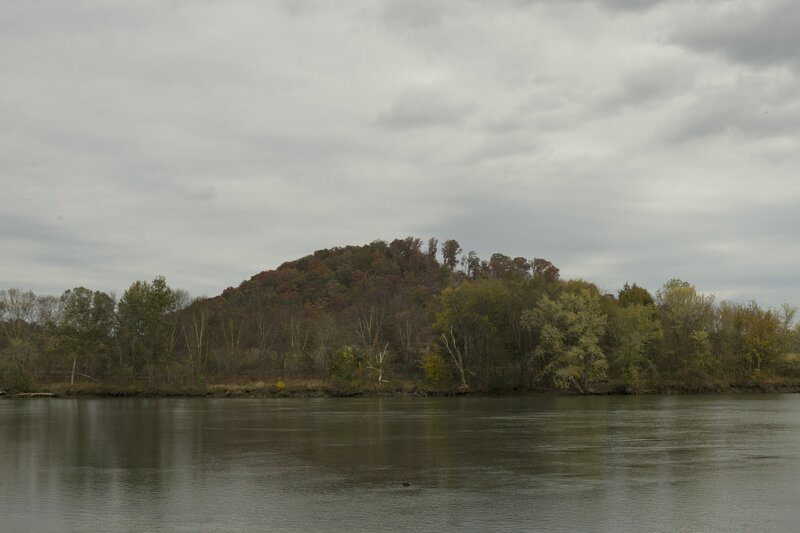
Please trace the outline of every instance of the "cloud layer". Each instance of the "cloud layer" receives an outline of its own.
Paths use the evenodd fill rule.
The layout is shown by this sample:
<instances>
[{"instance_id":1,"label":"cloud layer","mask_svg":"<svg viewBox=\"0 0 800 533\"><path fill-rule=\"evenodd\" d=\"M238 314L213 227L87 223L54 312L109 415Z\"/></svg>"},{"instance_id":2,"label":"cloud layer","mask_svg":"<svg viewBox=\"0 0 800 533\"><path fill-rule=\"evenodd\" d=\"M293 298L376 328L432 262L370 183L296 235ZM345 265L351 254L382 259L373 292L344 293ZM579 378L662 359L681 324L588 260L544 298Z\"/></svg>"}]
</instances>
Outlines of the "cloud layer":
<instances>
[{"instance_id":1,"label":"cloud layer","mask_svg":"<svg viewBox=\"0 0 800 533\"><path fill-rule=\"evenodd\" d=\"M610 292L632 280L654 289L671 277L681 277L720 297L778 305L785 300L800 304L797 243L800 153L800 9L787 1L593 0L416 1L400 0L339 2L310 0L276 3L243 0L194 2L146 0L130 2L8 0L0 5L0 182L4 201L0 210L0 285L54 293L79 285L121 293L132 281L166 274L169 283L195 294L216 294L259 271L319 248L413 235L455 238L484 257L493 252L549 258L568 276L588 277Z\"/></svg>"}]
</instances>

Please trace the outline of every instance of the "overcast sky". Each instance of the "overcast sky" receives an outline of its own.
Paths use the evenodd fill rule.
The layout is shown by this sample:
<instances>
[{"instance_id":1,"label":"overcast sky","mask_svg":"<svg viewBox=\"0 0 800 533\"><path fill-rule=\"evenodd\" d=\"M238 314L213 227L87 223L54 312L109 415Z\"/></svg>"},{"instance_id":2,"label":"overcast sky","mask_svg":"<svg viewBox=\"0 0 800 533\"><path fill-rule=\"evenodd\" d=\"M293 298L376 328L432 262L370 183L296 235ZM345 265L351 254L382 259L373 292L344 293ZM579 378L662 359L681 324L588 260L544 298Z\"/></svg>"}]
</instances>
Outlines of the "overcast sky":
<instances>
[{"instance_id":1,"label":"overcast sky","mask_svg":"<svg viewBox=\"0 0 800 533\"><path fill-rule=\"evenodd\" d=\"M132 281L165 275L169 285L211 297L253 275L318 249L408 236L454 238L486 259L493 252L550 259L566 276L587 278L609 292L632 280L653 290L677 276L722 299L757 300L763 305L800 304L800 4L794 0L364 0L185 0L2 0L0 9L0 286L56 294L77 285L121 294Z\"/></svg>"}]
</instances>

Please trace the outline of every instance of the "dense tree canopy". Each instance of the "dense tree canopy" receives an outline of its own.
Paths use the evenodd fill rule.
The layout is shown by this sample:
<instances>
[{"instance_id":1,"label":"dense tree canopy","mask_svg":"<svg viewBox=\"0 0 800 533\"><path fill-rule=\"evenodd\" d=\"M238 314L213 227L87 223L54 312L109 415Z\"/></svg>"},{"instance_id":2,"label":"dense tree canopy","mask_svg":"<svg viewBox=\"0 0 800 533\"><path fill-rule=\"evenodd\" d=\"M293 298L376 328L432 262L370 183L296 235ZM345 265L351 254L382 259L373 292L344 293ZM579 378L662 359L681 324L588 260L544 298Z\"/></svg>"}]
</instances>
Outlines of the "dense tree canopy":
<instances>
[{"instance_id":1,"label":"dense tree canopy","mask_svg":"<svg viewBox=\"0 0 800 533\"><path fill-rule=\"evenodd\" d=\"M323 250L256 275L214 298L191 300L185 292L169 287L164 277L134 282L120 298L81 287L68 290L59 298L12 289L0 290L0 388L26 389L39 383L92 381L192 385L213 381L321 379L353 391L363 387L389 387L404 379L435 390L521 390L561 388L587 392L599 387L641 392L666 387L700 388L717 384L800 378L800 335L794 321L794 308L762 309L756 304L719 303L684 280L670 280L654 294L634 283L626 283L617 294L604 294L588 281L562 279L558 268L546 259L514 257L497 252L484 261L473 252L464 253L458 241L410 238Z\"/></svg>"},{"instance_id":2,"label":"dense tree canopy","mask_svg":"<svg viewBox=\"0 0 800 533\"><path fill-rule=\"evenodd\" d=\"M99 370L96 365L106 366L110 363L108 359L112 352L113 340L116 319L115 310L116 303L113 298L104 292L92 291L83 287L67 290L60 298L61 313L47 322L56 341L59 352L73 361L73 367L70 380L74 382L76 367L80 358L85 372L80 375L91 377Z\"/></svg>"}]
</instances>

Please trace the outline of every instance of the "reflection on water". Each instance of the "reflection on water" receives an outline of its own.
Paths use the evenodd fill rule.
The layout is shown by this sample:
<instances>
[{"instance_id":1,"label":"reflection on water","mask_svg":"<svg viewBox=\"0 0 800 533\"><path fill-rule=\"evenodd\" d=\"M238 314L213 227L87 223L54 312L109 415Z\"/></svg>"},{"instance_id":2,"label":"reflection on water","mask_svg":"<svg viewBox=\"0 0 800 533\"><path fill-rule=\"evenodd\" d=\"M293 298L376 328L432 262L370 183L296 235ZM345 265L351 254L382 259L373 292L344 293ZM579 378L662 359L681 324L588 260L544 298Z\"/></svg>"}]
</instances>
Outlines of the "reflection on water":
<instances>
[{"instance_id":1,"label":"reflection on water","mask_svg":"<svg viewBox=\"0 0 800 533\"><path fill-rule=\"evenodd\" d=\"M279 531L440 531L444 530L543 531L605 530L610 531L800 531L800 515L795 510L800 492L800 395L759 396L434 398L245 400L223 399L159 399L3 400L0 409L0 531L95 531L99 530L174 531L274 530Z\"/></svg>"}]
</instances>

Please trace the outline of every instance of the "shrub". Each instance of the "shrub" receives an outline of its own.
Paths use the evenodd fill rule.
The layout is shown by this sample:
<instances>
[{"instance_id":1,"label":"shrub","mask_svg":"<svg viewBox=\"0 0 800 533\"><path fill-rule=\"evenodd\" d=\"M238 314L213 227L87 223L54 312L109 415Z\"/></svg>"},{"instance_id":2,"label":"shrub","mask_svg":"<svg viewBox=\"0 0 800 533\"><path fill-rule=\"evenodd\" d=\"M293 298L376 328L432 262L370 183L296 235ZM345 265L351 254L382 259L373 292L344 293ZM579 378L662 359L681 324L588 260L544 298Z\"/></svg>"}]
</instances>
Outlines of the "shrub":
<instances>
[{"instance_id":1,"label":"shrub","mask_svg":"<svg viewBox=\"0 0 800 533\"><path fill-rule=\"evenodd\" d=\"M438 352L428 352L422 356L421 364L424 374L426 383L430 386L438 389L445 388L451 385L453 377L452 370L443 357Z\"/></svg>"},{"instance_id":2,"label":"shrub","mask_svg":"<svg viewBox=\"0 0 800 533\"><path fill-rule=\"evenodd\" d=\"M331 376L337 380L344 382L352 382L358 379L361 372L361 364L354 352L352 346L344 346L334 354L330 367Z\"/></svg>"}]
</instances>

